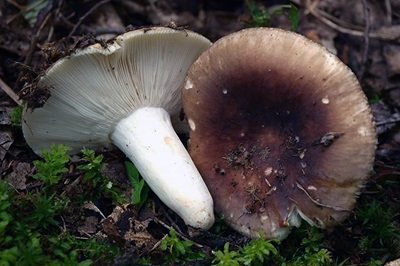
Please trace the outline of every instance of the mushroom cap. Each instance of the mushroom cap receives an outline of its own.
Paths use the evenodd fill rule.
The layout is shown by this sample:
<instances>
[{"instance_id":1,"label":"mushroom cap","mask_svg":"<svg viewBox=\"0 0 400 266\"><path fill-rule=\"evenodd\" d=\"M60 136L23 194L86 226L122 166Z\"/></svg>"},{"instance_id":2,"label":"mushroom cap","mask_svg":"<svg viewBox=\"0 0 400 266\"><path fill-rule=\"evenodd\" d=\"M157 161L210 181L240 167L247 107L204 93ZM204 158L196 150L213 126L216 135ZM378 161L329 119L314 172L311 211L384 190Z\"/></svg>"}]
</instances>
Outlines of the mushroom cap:
<instances>
[{"instance_id":1,"label":"mushroom cap","mask_svg":"<svg viewBox=\"0 0 400 266\"><path fill-rule=\"evenodd\" d=\"M42 108L24 111L22 128L26 140L36 153L40 153L44 149L49 147L51 143L57 144L62 143L72 148L71 152L77 152L84 146L90 148L109 145L110 141L109 136L116 124L138 108L147 106L164 108L171 116L178 115L181 107L181 95L179 90L183 83L188 69L195 59L206 49L211 45L210 41L201 35L185 30L181 31L162 27L149 28L131 31L119 36L105 48L98 44L94 44L58 61L50 67L38 83L38 87L50 89L51 96Z\"/></svg>"},{"instance_id":2,"label":"mushroom cap","mask_svg":"<svg viewBox=\"0 0 400 266\"><path fill-rule=\"evenodd\" d=\"M376 136L372 115L365 96L355 76L347 66L321 46L296 33L267 28L254 28L240 31L222 38L199 57L190 69L183 90L183 106L191 129L190 134L189 151L213 198L216 210L233 228L250 237L285 238L291 226L299 226L302 218L308 222L321 228L333 226L346 218L354 206L357 194L372 168L376 145Z\"/></svg>"}]
</instances>

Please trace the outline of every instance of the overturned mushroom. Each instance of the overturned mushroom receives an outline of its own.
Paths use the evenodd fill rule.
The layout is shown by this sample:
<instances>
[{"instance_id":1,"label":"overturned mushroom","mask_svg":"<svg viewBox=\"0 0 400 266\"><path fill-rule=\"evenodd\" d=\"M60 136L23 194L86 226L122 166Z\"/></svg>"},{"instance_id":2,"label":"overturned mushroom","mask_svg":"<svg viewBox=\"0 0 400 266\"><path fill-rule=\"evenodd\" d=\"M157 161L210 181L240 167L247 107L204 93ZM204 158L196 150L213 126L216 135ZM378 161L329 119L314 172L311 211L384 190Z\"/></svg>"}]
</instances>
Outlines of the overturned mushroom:
<instances>
[{"instance_id":1,"label":"overturned mushroom","mask_svg":"<svg viewBox=\"0 0 400 266\"><path fill-rule=\"evenodd\" d=\"M202 179L171 125L170 115L177 115L181 107L181 98L179 89L184 80L187 70L200 53L210 46L210 42L202 36L189 31L179 31L163 27L137 30L118 36L113 43L104 48L97 43L55 63L40 80L38 86L50 90L51 96L42 108L31 110L25 110L23 118L23 132L28 143L37 154L52 143L62 143L71 147L73 152L78 152L83 146L91 148L113 144L120 148L135 165L151 188L163 202L183 218L186 223L194 227L208 229L214 221L212 199Z\"/></svg>"},{"instance_id":2,"label":"overturned mushroom","mask_svg":"<svg viewBox=\"0 0 400 266\"><path fill-rule=\"evenodd\" d=\"M257 28L243 30L220 39L197 59L190 69L183 90L184 109L191 129L189 147L189 152L203 177L213 197L216 210L235 229L250 237L285 238L291 226L299 226L302 218L311 224L323 228L335 225L347 218L355 203L355 199L372 167L376 143L375 131L370 108L355 76L339 59L317 44L298 34L277 29Z\"/></svg>"}]
</instances>

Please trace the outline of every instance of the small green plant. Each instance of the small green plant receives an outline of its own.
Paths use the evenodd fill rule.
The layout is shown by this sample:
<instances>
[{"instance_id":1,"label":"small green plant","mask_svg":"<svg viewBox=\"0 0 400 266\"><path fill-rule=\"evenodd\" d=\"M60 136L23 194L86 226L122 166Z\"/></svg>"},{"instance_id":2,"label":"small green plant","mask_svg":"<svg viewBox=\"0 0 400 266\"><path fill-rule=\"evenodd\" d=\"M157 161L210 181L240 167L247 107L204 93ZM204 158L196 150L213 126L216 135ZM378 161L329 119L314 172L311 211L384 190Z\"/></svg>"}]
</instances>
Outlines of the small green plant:
<instances>
[{"instance_id":1,"label":"small green plant","mask_svg":"<svg viewBox=\"0 0 400 266\"><path fill-rule=\"evenodd\" d=\"M79 169L84 171L84 181L90 184L92 188L92 192L96 192L90 194L95 194L94 197L97 198L101 196L108 196L112 198L114 202L121 203L124 201L119 190L107 177L103 175L101 170L103 163L104 155L96 155L94 151L90 149L85 148L81 150L82 156L84 163L78 166L78 170Z\"/></svg>"},{"instance_id":2,"label":"small green plant","mask_svg":"<svg viewBox=\"0 0 400 266\"><path fill-rule=\"evenodd\" d=\"M43 161L38 160L33 162L33 163L36 168L36 173L33 177L43 182L48 186L52 186L58 183L66 172L69 170L65 165L69 162L70 158L67 153L70 149L64 145L60 144L61 145L56 145L52 144L50 147L50 150L46 150L42 151Z\"/></svg>"},{"instance_id":3,"label":"small green plant","mask_svg":"<svg viewBox=\"0 0 400 266\"><path fill-rule=\"evenodd\" d=\"M267 10L264 6L259 6L252 1L247 0L246 5L249 11L250 15L250 21L246 22L252 27L262 27L271 26L273 18L284 13L286 13L291 24L291 30L296 31L298 27L299 21L299 12L297 8L293 4L285 5L281 5L274 7L271 11Z\"/></svg>"},{"instance_id":4,"label":"small green plant","mask_svg":"<svg viewBox=\"0 0 400 266\"><path fill-rule=\"evenodd\" d=\"M229 228L226 223L224 219L225 218L217 214L215 216L215 221L213 225L210 229L210 233L211 232L218 235L222 235L225 233L229 233Z\"/></svg>"},{"instance_id":5,"label":"small green plant","mask_svg":"<svg viewBox=\"0 0 400 266\"><path fill-rule=\"evenodd\" d=\"M60 233L60 220L56 218L64 210L68 201L55 194L48 196L44 193L38 192L34 192L26 194L20 193L14 193L11 187L4 181L0 179L0 265L71 265L86 266L91 265L96 262L105 263L107 265L119 254L119 250L114 246L94 239L84 240L79 240L65 232Z\"/></svg>"},{"instance_id":6,"label":"small green plant","mask_svg":"<svg viewBox=\"0 0 400 266\"><path fill-rule=\"evenodd\" d=\"M125 166L127 173L129 179L133 188L131 201L133 205L137 206L139 208L145 203L148 197L149 188L148 187L144 180L145 179L141 179L138 171L134 165L130 162L129 161L125 161Z\"/></svg>"},{"instance_id":7,"label":"small green plant","mask_svg":"<svg viewBox=\"0 0 400 266\"><path fill-rule=\"evenodd\" d=\"M117 247L104 242L103 241L94 239L94 238L86 240L78 240L73 236L69 234L64 234L52 237L48 239L49 245L54 257L62 263L62 265L76 265L83 266L95 264L96 261L100 261L104 263L111 263L116 256L120 254L120 253ZM82 260L83 259L79 257L87 258Z\"/></svg>"},{"instance_id":8,"label":"small green plant","mask_svg":"<svg viewBox=\"0 0 400 266\"><path fill-rule=\"evenodd\" d=\"M301 229L303 235L304 235L299 248L291 260L286 265L293 266L318 266L331 265L333 261L331 253L326 249L321 247L324 237L318 228L307 225Z\"/></svg>"},{"instance_id":9,"label":"small green plant","mask_svg":"<svg viewBox=\"0 0 400 266\"><path fill-rule=\"evenodd\" d=\"M241 249L241 252L243 265L261 266L264 265L265 259L270 257L272 255L278 255L278 251L272 243L271 241L267 241L261 238L257 239L255 239L250 241L250 243Z\"/></svg>"},{"instance_id":10,"label":"small green plant","mask_svg":"<svg viewBox=\"0 0 400 266\"><path fill-rule=\"evenodd\" d=\"M193 244L191 241L181 240L177 235L175 230L171 227L169 234L165 236L160 245L160 249L163 251L167 251L167 255L165 259L167 263L177 262L192 261L201 259L205 257L205 255L199 252L194 252L192 248Z\"/></svg>"},{"instance_id":11,"label":"small green plant","mask_svg":"<svg viewBox=\"0 0 400 266\"><path fill-rule=\"evenodd\" d=\"M368 266L383 266L384 264L384 262L380 260L378 260L374 259L370 261L365 265Z\"/></svg>"},{"instance_id":12,"label":"small green plant","mask_svg":"<svg viewBox=\"0 0 400 266\"><path fill-rule=\"evenodd\" d=\"M326 249L316 249L306 248L305 253L301 256L296 257L294 260L289 262L288 265L297 266L316 266L331 265L332 261L332 256L330 252Z\"/></svg>"},{"instance_id":13,"label":"small green plant","mask_svg":"<svg viewBox=\"0 0 400 266\"><path fill-rule=\"evenodd\" d=\"M380 201L376 199L372 199L361 204L356 213L356 220L355 222L359 224L362 231L362 237L359 239L358 244L359 252L367 257L371 259L371 265L375 265L374 262L378 263L377 265L383 265L383 263L379 264L378 258L384 261L389 257L395 259L398 255L400 250L398 244L400 241L400 228L397 222L399 216L398 211L386 206ZM391 200L384 199L385 204L390 205L387 203Z\"/></svg>"},{"instance_id":14,"label":"small green plant","mask_svg":"<svg viewBox=\"0 0 400 266\"><path fill-rule=\"evenodd\" d=\"M213 253L215 257L213 261L214 265L222 266L227 265L241 265L260 266L265 265L268 259L274 258L278 255L278 251L271 241L268 241L262 238L251 240L248 244L241 248L237 251L233 251L229 250L229 242L225 243L223 251L217 251Z\"/></svg>"},{"instance_id":15,"label":"small green plant","mask_svg":"<svg viewBox=\"0 0 400 266\"><path fill-rule=\"evenodd\" d=\"M215 257L212 261L213 265L220 266L239 266L240 264L239 253L236 251L231 251L229 247L229 242L228 242L226 243L225 243L223 251L219 250L214 252L213 253Z\"/></svg>"},{"instance_id":16,"label":"small green plant","mask_svg":"<svg viewBox=\"0 0 400 266\"><path fill-rule=\"evenodd\" d=\"M70 159L67 153L70 149L63 145L51 145L50 150L42 151L43 161L33 161L36 168L36 173L34 177L42 182L42 189L16 193L5 181L0 180L0 265L71 265L86 266L94 264L109 265L119 253L118 248L110 244L93 239L85 240L79 240L69 234L63 222L62 215L76 198L68 198L62 194L59 185L68 169L67 165ZM107 179L99 173L103 160L102 156L96 156L94 152L89 150L83 150L83 163L78 168L83 171L85 185L92 185L91 190L106 194L110 189L107 185ZM108 187L106 191L99 189Z\"/></svg>"},{"instance_id":17,"label":"small green plant","mask_svg":"<svg viewBox=\"0 0 400 266\"><path fill-rule=\"evenodd\" d=\"M374 94L373 96L368 99L369 104L376 104L382 101L382 99L378 94Z\"/></svg>"},{"instance_id":18,"label":"small green plant","mask_svg":"<svg viewBox=\"0 0 400 266\"><path fill-rule=\"evenodd\" d=\"M153 265L152 260L151 262L151 258L147 257L143 257L141 258L140 258L135 261L135 265L142 266L149 266Z\"/></svg>"},{"instance_id":19,"label":"small green plant","mask_svg":"<svg viewBox=\"0 0 400 266\"><path fill-rule=\"evenodd\" d=\"M1 180L0 181L0 240L3 237L8 225L9 225L12 220L12 217L10 213L9 209L11 205L11 196L12 192L9 188L8 184ZM0 244L1 246L1 241Z\"/></svg>"},{"instance_id":20,"label":"small green plant","mask_svg":"<svg viewBox=\"0 0 400 266\"><path fill-rule=\"evenodd\" d=\"M22 115L23 107L21 106L17 106L13 108L12 109L10 115L11 124L14 126L19 126L21 125Z\"/></svg>"},{"instance_id":21,"label":"small green plant","mask_svg":"<svg viewBox=\"0 0 400 266\"><path fill-rule=\"evenodd\" d=\"M358 209L357 214L360 221L362 221L363 228L370 237L370 241L376 242L383 246L384 246L384 241L395 238L400 238L400 229L396 223L395 225L396 217L398 216L391 208L384 207L379 201L375 200L366 205L362 206Z\"/></svg>"},{"instance_id":22,"label":"small green plant","mask_svg":"<svg viewBox=\"0 0 400 266\"><path fill-rule=\"evenodd\" d=\"M41 228L46 229L50 226L55 226L58 224L55 217L61 214L63 210L67 207L69 201L65 198L59 198L54 194L47 196L44 194L37 193L32 195L27 196L27 199L31 201L33 205L31 215L27 216L24 220L32 228Z\"/></svg>"},{"instance_id":23,"label":"small green plant","mask_svg":"<svg viewBox=\"0 0 400 266\"><path fill-rule=\"evenodd\" d=\"M84 180L89 182L95 187L101 184L102 183L104 178L101 173L101 168L103 161L103 155L96 155L94 151L90 149L85 148L81 150L82 155L83 155L82 159L86 162L83 164L78 166L78 170L79 169L84 171Z\"/></svg>"}]
</instances>

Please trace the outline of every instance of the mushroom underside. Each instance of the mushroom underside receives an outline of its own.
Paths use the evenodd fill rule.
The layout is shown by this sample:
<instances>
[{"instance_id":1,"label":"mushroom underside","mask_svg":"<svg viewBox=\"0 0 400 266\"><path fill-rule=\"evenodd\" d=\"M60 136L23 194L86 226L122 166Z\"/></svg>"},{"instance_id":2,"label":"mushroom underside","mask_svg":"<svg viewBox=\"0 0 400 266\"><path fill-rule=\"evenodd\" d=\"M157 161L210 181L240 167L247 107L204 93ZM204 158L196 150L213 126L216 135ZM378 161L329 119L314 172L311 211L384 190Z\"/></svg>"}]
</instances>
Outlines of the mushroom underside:
<instances>
[{"instance_id":1,"label":"mushroom underside","mask_svg":"<svg viewBox=\"0 0 400 266\"><path fill-rule=\"evenodd\" d=\"M95 44L78 51L69 56L58 61L48 69L38 83L38 87L49 91L51 96L42 107L32 110L28 109L24 111L22 129L27 142L38 155L52 144L67 144L71 149L71 153L79 152L84 147L91 148L108 147L112 143L122 150L125 154L137 167L142 176L156 195L182 218L186 224L197 228L208 229L214 221L213 204L211 196L199 173L195 167L187 151L172 128L170 117L178 114L181 108L180 88L185 78L188 68L200 54L212 44L205 37L190 31L182 31L161 27L155 27L131 31L119 36L105 46Z\"/></svg>"}]
</instances>

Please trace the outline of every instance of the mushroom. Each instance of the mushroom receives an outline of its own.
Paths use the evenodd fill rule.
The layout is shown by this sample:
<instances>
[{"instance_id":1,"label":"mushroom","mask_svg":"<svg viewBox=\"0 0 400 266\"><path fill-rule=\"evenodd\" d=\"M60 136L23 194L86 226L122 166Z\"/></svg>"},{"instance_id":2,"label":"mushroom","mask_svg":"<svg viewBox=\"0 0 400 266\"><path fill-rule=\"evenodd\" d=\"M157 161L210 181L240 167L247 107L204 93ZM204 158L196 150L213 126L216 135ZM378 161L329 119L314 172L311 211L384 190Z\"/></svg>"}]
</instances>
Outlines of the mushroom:
<instances>
[{"instance_id":1,"label":"mushroom","mask_svg":"<svg viewBox=\"0 0 400 266\"><path fill-rule=\"evenodd\" d=\"M372 167L376 145L376 135L371 110L356 78L349 68L324 48L300 35L282 30L265 28L254 28L240 31L224 37L218 41L198 58L189 70L183 90L183 104L190 128L189 152L213 196L216 212L220 214L230 226L249 237L286 238L292 226L299 226L302 219L313 225L323 228L334 226L345 219L355 205L356 198Z\"/></svg>"},{"instance_id":2,"label":"mushroom","mask_svg":"<svg viewBox=\"0 0 400 266\"><path fill-rule=\"evenodd\" d=\"M128 32L118 37L110 44L103 48L100 44L92 45L56 62L39 81L38 87L50 90L51 95L43 107L32 110L24 110L22 129L27 142L37 154L52 144L64 144L72 148L72 152L79 152L82 147L94 148L114 144L133 162L150 187L160 199L189 225L198 228L207 229L214 223L213 202L205 184L186 150L171 125L170 115L178 115L181 110L181 95L180 90L189 67L200 54L211 45L210 41L200 35L190 31L182 31L161 27L156 27Z\"/></svg>"}]
</instances>

